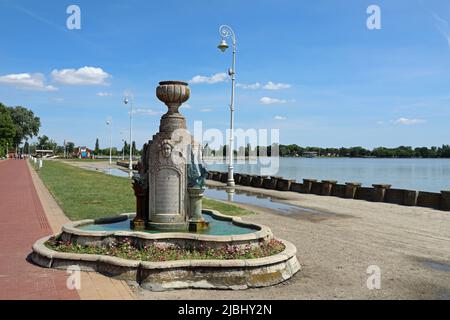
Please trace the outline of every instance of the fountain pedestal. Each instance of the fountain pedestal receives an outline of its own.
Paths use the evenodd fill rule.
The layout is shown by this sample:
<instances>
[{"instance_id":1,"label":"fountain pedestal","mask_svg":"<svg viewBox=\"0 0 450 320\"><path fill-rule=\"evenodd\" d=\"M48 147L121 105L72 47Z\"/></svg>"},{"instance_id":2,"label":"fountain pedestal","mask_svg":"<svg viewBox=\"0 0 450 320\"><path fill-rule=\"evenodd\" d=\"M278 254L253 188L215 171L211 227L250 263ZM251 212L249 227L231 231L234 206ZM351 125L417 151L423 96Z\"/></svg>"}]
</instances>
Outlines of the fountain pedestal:
<instances>
[{"instance_id":1,"label":"fountain pedestal","mask_svg":"<svg viewBox=\"0 0 450 320\"><path fill-rule=\"evenodd\" d=\"M161 117L159 130L148 143L144 145L144 150L139 167L140 171L140 177L148 180L147 200L149 205L145 208L144 220L148 229L178 231L186 231L192 227L198 230L208 227L201 216L201 199L203 191L199 193L194 190L188 192L188 187L201 186L202 171L198 161L201 161L201 145L196 143L187 130L185 117L179 112L179 107L190 98L190 90L187 83L179 81L164 81L159 83L156 92L158 99L166 104L168 111ZM136 220L136 226L141 225L140 220ZM195 164L193 158L200 158ZM137 202L140 199L136 192Z\"/></svg>"}]
</instances>

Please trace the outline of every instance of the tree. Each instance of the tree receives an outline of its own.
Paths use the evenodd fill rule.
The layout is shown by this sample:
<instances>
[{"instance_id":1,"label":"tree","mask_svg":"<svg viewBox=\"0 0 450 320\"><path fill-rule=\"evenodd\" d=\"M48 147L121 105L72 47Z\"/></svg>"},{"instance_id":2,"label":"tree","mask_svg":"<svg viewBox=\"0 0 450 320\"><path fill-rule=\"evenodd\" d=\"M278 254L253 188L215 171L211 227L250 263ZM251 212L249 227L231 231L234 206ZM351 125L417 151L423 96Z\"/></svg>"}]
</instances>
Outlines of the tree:
<instances>
[{"instance_id":1,"label":"tree","mask_svg":"<svg viewBox=\"0 0 450 320\"><path fill-rule=\"evenodd\" d=\"M54 148L55 154L59 155L63 155L64 153L64 146L56 146L55 150Z\"/></svg>"},{"instance_id":2,"label":"tree","mask_svg":"<svg viewBox=\"0 0 450 320\"><path fill-rule=\"evenodd\" d=\"M126 141L124 139L124 145L122 151L123 154L125 155L129 153L129 147Z\"/></svg>"},{"instance_id":3,"label":"tree","mask_svg":"<svg viewBox=\"0 0 450 320\"><path fill-rule=\"evenodd\" d=\"M55 150L57 147L57 143L50 139L45 135L38 137L37 149L44 150Z\"/></svg>"},{"instance_id":4,"label":"tree","mask_svg":"<svg viewBox=\"0 0 450 320\"><path fill-rule=\"evenodd\" d=\"M134 140L132 143L132 151L133 155L137 155L136 149L136 145Z\"/></svg>"},{"instance_id":5,"label":"tree","mask_svg":"<svg viewBox=\"0 0 450 320\"><path fill-rule=\"evenodd\" d=\"M99 140L97 137L95 144L94 154L97 155L99 155L100 149L99 144Z\"/></svg>"},{"instance_id":6,"label":"tree","mask_svg":"<svg viewBox=\"0 0 450 320\"><path fill-rule=\"evenodd\" d=\"M14 138L16 134L16 128L12 118L10 112L9 108L0 103L0 156L5 156L7 152L7 144L10 148L13 146Z\"/></svg>"},{"instance_id":7,"label":"tree","mask_svg":"<svg viewBox=\"0 0 450 320\"><path fill-rule=\"evenodd\" d=\"M37 147L37 143L35 142L33 143L31 143L29 149L30 147L30 154L36 154L36 150L38 149Z\"/></svg>"},{"instance_id":8,"label":"tree","mask_svg":"<svg viewBox=\"0 0 450 320\"><path fill-rule=\"evenodd\" d=\"M69 153L69 155L73 153L75 148L75 146L73 142L68 142L66 145L66 151L68 155Z\"/></svg>"},{"instance_id":9,"label":"tree","mask_svg":"<svg viewBox=\"0 0 450 320\"><path fill-rule=\"evenodd\" d=\"M23 153L26 154L30 154L30 150L29 143L27 142L25 142L23 149Z\"/></svg>"},{"instance_id":10,"label":"tree","mask_svg":"<svg viewBox=\"0 0 450 320\"><path fill-rule=\"evenodd\" d=\"M23 140L27 140L38 134L41 123L39 118L35 116L32 111L21 106L15 107L9 107L10 114L15 126L16 131L14 137L13 142L15 146L19 146Z\"/></svg>"},{"instance_id":11,"label":"tree","mask_svg":"<svg viewBox=\"0 0 450 320\"><path fill-rule=\"evenodd\" d=\"M438 151L439 157L444 158L450 158L450 145L443 145Z\"/></svg>"},{"instance_id":12,"label":"tree","mask_svg":"<svg viewBox=\"0 0 450 320\"><path fill-rule=\"evenodd\" d=\"M245 157L249 157L252 151L252 149L250 143L247 143L247 144L244 150Z\"/></svg>"}]
</instances>

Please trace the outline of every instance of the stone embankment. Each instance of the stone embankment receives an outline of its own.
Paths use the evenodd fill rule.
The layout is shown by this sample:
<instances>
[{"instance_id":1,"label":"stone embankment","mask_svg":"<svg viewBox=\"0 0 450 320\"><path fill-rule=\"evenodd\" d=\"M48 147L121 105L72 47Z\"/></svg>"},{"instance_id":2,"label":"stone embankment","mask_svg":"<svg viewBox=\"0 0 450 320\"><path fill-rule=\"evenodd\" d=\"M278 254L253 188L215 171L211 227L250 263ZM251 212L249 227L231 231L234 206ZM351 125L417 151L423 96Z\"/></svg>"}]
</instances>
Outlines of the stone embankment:
<instances>
[{"instance_id":1,"label":"stone embankment","mask_svg":"<svg viewBox=\"0 0 450 320\"><path fill-rule=\"evenodd\" d=\"M442 191L439 193L411 190L393 188L388 184L373 184L372 187L363 187L361 183L355 182L348 182L341 184L334 180L324 180L320 181L313 179L303 179L302 183L295 180L274 176L265 176L235 173L234 176L235 183L239 185L282 191L289 191L308 194L314 194L324 196L331 196L343 198L389 203L407 206L414 206L425 207L439 210L450 211L450 191ZM210 171L208 179L226 183L228 178L228 172Z\"/></svg>"}]
</instances>

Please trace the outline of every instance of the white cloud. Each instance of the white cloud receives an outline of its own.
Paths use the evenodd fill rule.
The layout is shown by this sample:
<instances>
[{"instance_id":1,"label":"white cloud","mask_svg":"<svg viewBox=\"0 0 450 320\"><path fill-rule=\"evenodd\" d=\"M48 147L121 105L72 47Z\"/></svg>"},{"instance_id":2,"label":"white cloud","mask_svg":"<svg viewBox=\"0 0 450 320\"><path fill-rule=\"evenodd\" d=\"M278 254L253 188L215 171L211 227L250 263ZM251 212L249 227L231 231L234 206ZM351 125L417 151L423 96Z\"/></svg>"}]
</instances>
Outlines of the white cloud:
<instances>
[{"instance_id":1,"label":"white cloud","mask_svg":"<svg viewBox=\"0 0 450 320\"><path fill-rule=\"evenodd\" d=\"M181 108L186 109L191 109L192 108L190 104L184 103L186 104L182 104L181 107Z\"/></svg>"},{"instance_id":2,"label":"white cloud","mask_svg":"<svg viewBox=\"0 0 450 320\"><path fill-rule=\"evenodd\" d=\"M226 73L217 73L209 77L205 76L202 76L198 75L189 80L189 83L194 84L204 83L211 84L222 82L226 81L228 78Z\"/></svg>"},{"instance_id":3,"label":"white cloud","mask_svg":"<svg viewBox=\"0 0 450 320\"><path fill-rule=\"evenodd\" d=\"M277 115L277 116L274 117L275 120L286 120L287 118L286 117Z\"/></svg>"},{"instance_id":4,"label":"white cloud","mask_svg":"<svg viewBox=\"0 0 450 320\"><path fill-rule=\"evenodd\" d=\"M270 81L265 85L263 87L264 89L269 90L278 90L291 88L291 86L290 84L278 83L274 83Z\"/></svg>"},{"instance_id":5,"label":"white cloud","mask_svg":"<svg viewBox=\"0 0 450 320\"><path fill-rule=\"evenodd\" d=\"M450 47L450 29L449 22L445 19L441 17L435 13L433 13L433 16L436 22L436 27L438 30L446 40L449 47Z\"/></svg>"},{"instance_id":6,"label":"white cloud","mask_svg":"<svg viewBox=\"0 0 450 320\"><path fill-rule=\"evenodd\" d=\"M392 122L395 124L404 125L412 125L424 123L426 122L426 120L420 119L412 119L404 118L400 118Z\"/></svg>"},{"instance_id":7,"label":"white cloud","mask_svg":"<svg viewBox=\"0 0 450 320\"><path fill-rule=\"evenodd\" d=\"M45 85L45 78L43 74L37 73L33 74L25 73L19 74L12 74L0 76L0 84L11 85L17 88L22 89L34 90L43 91L55 91L59 89L51 85Z\"/></svg>"},{"instance_id":8,"label":"white cloud","mask_svg":"<svg viewBox=\"0 0 450 320\"><path fill-rule=\"evenodd\" d=\"M100 97L107 97L112 96L112 94L108 92L98 92L96 95Z\"/></svg>"},{"instance_id":9,"label":"white cloud","mask_svg":"<svg viewBox=\"0 0 450 320\"><path fill-rule=\"evenodd\" d=\"M253 84L248 84L238 83L236 86L240 88L247 89L253 89L253 90L261 88L267 90L278 90L291 88L291 84L279 83L275 83L271 81L270 81L263 85L261 83L257 82Z\"/></svg>"},{"instance_id":10,"label":"white cloud","mask_svg":"<svg viewBox=\"0 0 450 320\"><path fill-rule=\"evenodd\" d=\"M199 110L201 111L199 112L209 112L214 111L210 108L204 108Z\"/></svg>"},{"instance_id":11,"label":"white cloud","mask_svg":"<svg viewBox=\"0 0 450 320\"><path fill-rule=\"evenodd\" d=\"M71 69L53 70L51 74L54 81L68 85L107 85L106 81L111 75L104 71L102 68L90 67L86 66L78 69Z\"/></svg>"},{"instance_id":12,"label":"white cloud","mask_svg":"<svg viewBox=\"0 0 450 320\"><path fill-rule=\"evenodd\" d=\"M247 84L237 83L237 85L236 86L240 88L247 89L257 89L261 87L261 84L258 82L257 82L253 84Z\"/></svg>"},{"instance_id":13,"label":"white cloud","mask_svg":"<svg viewBox=\"0 0 450 320\"><path fill-rule=\"evenodd\" d=\"M151 110L153 109L147 109L139 108L132 111L134 112L132 113L136 114L140 114L150 116L162 115L164 113L160 111Z\"/></svg>"},{"instance_id":14,"label":"white cloud","mask_svg":"<svg viewBox=\"0 0 450 320\"><path fill-rule=\"evenodd\" d=\"M265 105L276 104L284 104L288 102L287 100L283 99L279 99L267 97L263 97L260 99L260 103Z\"/></svg>"}]
</instances>

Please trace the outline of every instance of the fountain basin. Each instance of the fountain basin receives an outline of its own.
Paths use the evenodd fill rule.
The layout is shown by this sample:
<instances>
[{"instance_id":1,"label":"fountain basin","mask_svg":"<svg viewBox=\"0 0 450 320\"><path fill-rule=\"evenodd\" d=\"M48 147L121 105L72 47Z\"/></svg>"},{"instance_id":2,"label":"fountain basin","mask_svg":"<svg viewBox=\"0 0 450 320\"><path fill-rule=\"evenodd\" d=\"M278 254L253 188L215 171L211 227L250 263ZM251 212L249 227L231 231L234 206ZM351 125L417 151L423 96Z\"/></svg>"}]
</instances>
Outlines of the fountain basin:
<instances>
[{"instance_id":1,"label":"fountain basin","mask_svg":"<svg viewBox=\"0 0 450 320\"><path fill-rule=\"evenodd\" d=\"M284 246L284 251L273 255L254 259L214 260L199 260L145 261L124 259L114 256L95 254L82 254L57 251L47 247L46 242L52 237L46 237L34 243L31 258L34 263L42 267L67 270L69 266L77 265L81 271L96 272L118 279L140 284L142 288L155 291L174 289L198 288L205 289L243 289L270 286L280 283L290 278L301 268L297 259L295 246L288 241L280 240ZM61 240L85 246L106 246L113 241L125 238L130 239L136 246L141 247L156 244L160 247L199 248L217 248L226 246L245 247L259 245L274 238L270 229L262 225L244 222L240 218L225 216L216 211L210 210L204 210L207 216L211 217L213 221L222 221L244 229L248 233L223 235L214 235L184 232L164 232L152 233L140 231L112 230L85 230L95 226L95 220L85 220L69 223L63 226L61 234L57 235ZM109 222L105 226L122 222L125 227L130 219L134 218L134 214L124 214L96 222Z\"/></svg>"},{"instance_id":2,"label":"fountain basin","mask_svg":"<svg viewBox=\"0 0 450 320\"><path fill-rule=\"evenodd\" d=\"M222 260L181 260L158 262L154 262L135 260L128 260L110 256L90 254L79 254L60 252L49 249L45 244L51 237L46 237L37 241L33 246L32 261L42 267L66 270L71 266L78 266L81 271L96 272L117 279L139 284L144 289L155 291L161 291L173 289L226 289L239 290L251 288L264 287L278 284L287 280L300 270L300 266L296 256L296 247L289 242L281 240L285 247L284 251L276 255L254 259Z\"/></svg>"},{"instance_id":3,"label":"fountain basin","mask_svg":"<svg viewBox=\"0 0 450 320\"><path fill-rule=\"evenodd\" d=\"M272 240L274 238L270 228L262 225L244 222L238 217L225 216L214 210L203 210L204 216L210 223L210 230L198 232L135 231L129 228L129 220L135 217L135 213L127 213L108 219L108 223L104 224L96 224L96 220L83 220L66 224L62 228L61 239L66 242L76 243L85 246L101 246L109 244L113 240L122 238L129 238L139 247L143 247L155 244L164 247L176 246L182 248L194 248L202 246L205 248L216 248L231 245L238 247L243 247L249 245L255 245ZM229 224L229 234L223 234L223 229L218 229L216 224ZM216 231L215 234L206 234L212 231Z\"/></svg>"}]
</instances>

